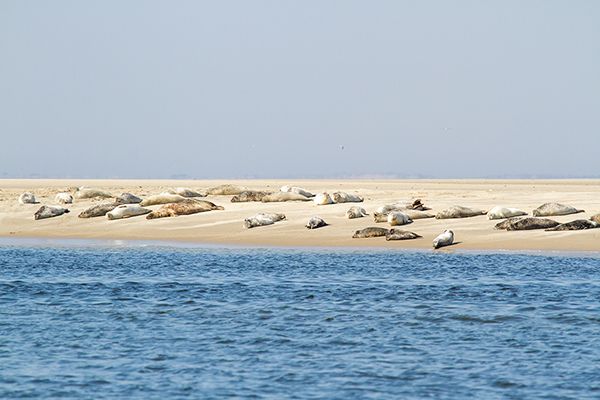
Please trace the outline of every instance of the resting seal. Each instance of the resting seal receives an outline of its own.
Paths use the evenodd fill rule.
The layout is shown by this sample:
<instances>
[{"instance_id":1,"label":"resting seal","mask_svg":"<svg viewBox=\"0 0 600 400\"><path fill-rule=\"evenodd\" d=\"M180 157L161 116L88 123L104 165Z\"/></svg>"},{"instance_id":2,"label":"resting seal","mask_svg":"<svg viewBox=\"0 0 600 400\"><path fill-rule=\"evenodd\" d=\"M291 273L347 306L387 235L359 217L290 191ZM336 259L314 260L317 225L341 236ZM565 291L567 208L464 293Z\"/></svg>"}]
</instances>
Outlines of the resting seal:
<instances>
[{"instance_id":1,"label":"resting seal","mask_svg":"<svg viewBox=\"0 0 600 400\"><path fill-rule=\"evenodd\" d=\"M344 192L334 192L332 196L332 199L334 203L340 203L359 202L363 202L363 198L357 195L351 194Z\"/></svg>"},{"instance_id":2,"label":"resting seal","mask_svg":"<svg viewBox=\"0 0 600 400\"><path fill-rule=\"evenodd\" d=\"M62 192L55 195L55 202L59 204L72 204L73 202L73 197L70 193L64 192Z\"/></svg>"},{"instance_id":3,"label":"resting seal","mask_svg":"<svg viewBox=\"0 0 600 400\"><path fill-rule=\"evenodd\" d=\"M315 229L321 227L327 226L328 224L321 218L317 216L313 216L315 217L310 218L306 225L304 226L308 229Z\"/></svg>"},{"instance_id":4,"label":"resting seal","mask_svg":"<svg viewBox=\"0 0 600 400\"><path fill-rule=\"evenodd\" d=\"M487 215L489 220L498 219L502 219L514 217L527 215L527 213L521 210L514 208L509 208L497 206L488 211Z\"/></svg>"},{"instance_id":5,"label":"resting seal","mask_svg":"<svg viewBox=\"0 0 600 400\"><path fill-rule=\"evenodd\" d=\"M241 193L232 197L231 202L259 202L266 196L271 194L271 192L261 191L245 191Z\"/></svg>"},{"instance_id":6,"label":"resting seal","mask_svg":"<svg viewBox=\"0 0 600 400\"><path fill-rule=\"evenodd\" d=\"M138 204L142 202L141 198L130 193L122 193L122 194L116 197L115 198L115 203L120 204Z\"/></svg>"},{"instance_id":7,"label":"resting seal","mask_svg":"<svg viewBox=\"0 0 600 400\"><path fill-rule=\"evenodd\" d=\"M425 206L424 206L420 199L416 199L408 202L404 201L399 201L395 203L386 205L380 207L375 211L378 213L387 215L390 211L398 211L411 210L426 211L431 209Z\"/></svg>"},{"instance_id":8,"label":"resting seal","mask_svg":"<svg viewBox=\"0 0 600 400\"><path fill-rule=\"evenodd\" d=\"M78 216L80 218L90 218L104 216L115 208L120 204L116 203L108 203L106 204L101 204L90 207L81 212Z\"/></svg>"},{"instance_id":9,"label":"resting seal","mask_svg":"<svg viewBox=\"0 0 600 400\"><path fill-rule=\"evenodd\" d=\"M197 197L205 197L204 195L200 193L184 187L178 187L168 191L168 193L175 194L188 198Z\"/></svg>"},{"instance_id":10,"label":"resting seal","mask_svg":"<svg viewBox=\"0 0 600 400\"><path fill-rule=\"evenodd\" d=\"M453 206L439 212L435 216L436 219L444 219L463 218L477 216L486 214L486 212L478 209L473 209L465 207L459 206Z\"/></svg>"},{"instance_id":11,"label":"resting seal","mask_svg":"<svg viewBox=\"0 0 600 400\"><path fill-rule=\"evenodd\" d=\"M533 217L550 216L555 216L566 215L584 212L584 210L579 210L573 207L565 205L558 203L546 203L533 210Z\"/></svg>"},{"instance_id":12,"label":"resting seal","mask_svg":"<svg viewBox=\"0 0 600 400\"><path fill-rule=\"evenodd\" d=\"M557 231L578 230L584 230L598 228L600 227L599 223L593 221L582 219L560 224L552 228L544 229L547 231Z\"/></svg>"},{"instance_id":13,"label":"resting seal","mask_svg":"<svg viewBox=\"0 0 600 400\"><path fill-rule=\"evenodd\" d=\"M244 220L244 226L249 229L255 227L269 225L271 225L278 221L284 220L286 218L284 214L276 213L259 213L255 215Z\"/></svg>"},{"instance_id":14,"label":"resting seal","mask_svg":"<svg viewBox=\"0 0 600 400\"><path fill-rule=\"evenodd\" d=\"M400 230L396 229L390 229L388 234L386 235L386 239L387 241L396 240L407 240L419 238L423 237L413 232Z\"/></svg>"},{"instance_id":15,"label":"resting seal","mask_svg":"<svg viewBox=\"0 0 600 400\"><path fill-rule=\"evenodd\" d=\"M590 220L595 222L600 223L600 214L597 214L593 216L590 219Z\"/></svg>"},{"instance_id":16,"label":"resting seal","mask_svg":"<svg viewBox=\"0 0 600 400\"><path fill-rule=\"evenodd\" d=\"M313 200L316 205L326 205L333 204L334 202L332 198L327 192L323 192L316 195Z\"/></svg>"},{"instance_id":17,"label":"resting seal","mask_svg":"<svg viewBox=\"0 0 600 400\"><path fill-rule=\"evenodd\" d=\"M280 188L281 193L282 192L288 192L293 193L300 194L306 197L310 197L311 198L315 196L315 195L310 192L309 192L304 189L299 187L285 185Z\"/></svg>"},{"instance_id":18,"label":"resting seal","mask_svg":"<svg viewBox=\"0 0 600 400\"><path fill-rule=\"evenodd\" d=\"M352 237L355 238L366 238L386 236L389 234L390 230L385 228L375 227L368 227L361 230L356 230Z\"/></svg>"},{"instance_id":19,"label":"resting seal","mask_svg":"<svg viewBox=\"0 0 600 400\"><path fill-rule=\"evenodd\" d=\"M38 203L33 193L29 192L25 192L19 196L18 201L21 204L36 204Z\"/></svg>"},{"instance_id":20,"label":"resting seal","mask_svg":"<svg viewBox=\"0 0 600 400\"><path fill-rule=\"evenodd\" d=\"M411 218L408 215L401 211L393 211L395 212L390 212L387 217L387 221L390 225L391 226L403 225L408 224L413 222Z\"/></svg>"},{"instance_id":21,"label":"resting seal","mask_svg":"<svg viewBox=\"0 0 600 400\"><path fill-rule=\"evenodd\" d=\"M175 203L184 201L188 198L178 195L164 192L157 195L150 196L142 200L139 204L143 207L171 203Z\"/></svg>"},{"instance_id":22,"label":"resting seal","mask_svg":"<svg viewBox=\"0 0 600 400\"><path fill-rule=\"evenodd\" d=\"M442 234L438 235L433 241L433 245L434 249L437 249L441 247L448 246L454 243L454 234L452 230L445 230Z\"/></svg>"},{"instance_id":23,"label":"resting seal","mask_svg":"<svg viewBox=\"0 0 600 400\"><path fill-rule=\"evenodd\" d=\"M88 188L83 186L77 189L75 193L74 197L78 199L89 199L98 197L103 198L108 198L113 197L110 193L97 189L92 188Z\"/></svg>"},{"instance_id":24,"label":"resting seal","mask_svg":"<svg viewBox=\"0 0 600 400\"><path fill-rule=\"evenodd\" d=\"M188 199L187 200L176 203L167 204L162 206L158 209L151 212L146 216L146 219L153 219L183 215L188 215L203 212L214 210L223 210L223 206L218 206L211 202Z\"/></svg>"},{"instance_id":25,"label":"resting seal","mask_svg":"<svg viewBox=\"0 0 600 400\"><path fill-rule=\"evenodd\" d=\"M146 208L141 207L139 204L125 204L123 205L119 205L111 211L106 214L109 220L122 219L142 215L147 214L151 212L151 210Z\"/></svg>"},{"instance_id":26,"label":"resting seal","mask_svg":"<svg viewBox=\"0 0 600 400\"><path fill-rule=\"evenodd\" d=\"M560 224L556 221L546 218L526 217L513 217L499 223L495 225L495 229L499 229L500 230L504 229L508 231L525 230L543 229L552 228Z\"/></svg>"},{"instance_id":27,"label":"resting seal","mask_svg":"<svg viewBox=\"0 0 600 400\"><path fill-rule=\"evenodd\" d=\"M365 209L357 206L353 206L347 211L346 212L346 218L351 219L363 217L368 215Z\"/></svg>"},{"instance_id":28,"label":"resting seal","mask_svg":"<svg viewBox=\"0 0 600 400\"><path fill-rule=\"evenodd\" d=\"M249 190L248 188L229 184L224 184L226 185L221 185L209 188L206 193L209 195L237 195L245 191Z\"/></svg>"},{"instance_id":29,"label":"resting seal","mask_svg":"<svg viewBox=\"0 0 600 400\"><path fill-rule=\"evenodd\" d=\"M261 201L264 203L271 202L276 202L299 201L310 201L310 198L299 194L288 192L276 192L278 193L273 193L262 197Z\"/></svg>"},{"instance_id":30,"label":"resting seal","mask_svg":"<svg viewBox=\"0 0 600 400\"><path fill-rule=\"evenodd\" d=\"M34 219L36 220L54 217L62 215L71 212L67 209L62 207L56 206L49 206L43 205L34 215Z\"/></svg>"}]
</instances>

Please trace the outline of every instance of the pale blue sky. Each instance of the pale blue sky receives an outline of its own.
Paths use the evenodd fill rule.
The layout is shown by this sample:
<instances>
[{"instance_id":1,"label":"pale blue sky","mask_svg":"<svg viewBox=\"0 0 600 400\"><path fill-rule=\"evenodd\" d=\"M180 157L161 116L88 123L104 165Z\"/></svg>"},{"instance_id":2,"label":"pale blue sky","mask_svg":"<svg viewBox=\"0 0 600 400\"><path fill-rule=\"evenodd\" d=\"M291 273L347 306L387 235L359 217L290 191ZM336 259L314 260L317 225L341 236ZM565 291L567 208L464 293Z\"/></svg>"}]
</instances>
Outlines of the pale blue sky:
<instances>
[{"instance_id":1,"label":"pale blue sky","mask_svg":"<svg viewBox=\"0 0 600 400\"><path fill-rule=\"evenodd\" d=\"M0 177L132 177L165 178L176 176L195 178L260 177L416 176L435 177L600 176L600 1L95 1L0 1Z\"/></svg>"}]
</instances>

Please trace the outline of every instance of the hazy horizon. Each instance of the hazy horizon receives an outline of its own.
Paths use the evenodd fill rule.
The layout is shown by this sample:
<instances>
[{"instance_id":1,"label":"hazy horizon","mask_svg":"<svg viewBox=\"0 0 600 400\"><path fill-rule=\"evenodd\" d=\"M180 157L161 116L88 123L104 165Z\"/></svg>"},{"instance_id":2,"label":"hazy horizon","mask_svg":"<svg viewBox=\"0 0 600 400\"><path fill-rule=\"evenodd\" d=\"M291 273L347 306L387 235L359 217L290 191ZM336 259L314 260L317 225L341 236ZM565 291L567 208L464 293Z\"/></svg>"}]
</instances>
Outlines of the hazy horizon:
<instances>
[{"instance_id":1,"label":"hazy horizon","mask_svg":"<svg viewBox=\"0 0 600 400\"><path fill-rule=\"evenodd\" d=\"M517 1L489 2L328 1L324 2L266 1L181 2L141 1L121 2L31 1L4 1L0 3L0 178L368 178L600 178L600 169L600 51L600 2Z\"/></svg>"}]
</instances>

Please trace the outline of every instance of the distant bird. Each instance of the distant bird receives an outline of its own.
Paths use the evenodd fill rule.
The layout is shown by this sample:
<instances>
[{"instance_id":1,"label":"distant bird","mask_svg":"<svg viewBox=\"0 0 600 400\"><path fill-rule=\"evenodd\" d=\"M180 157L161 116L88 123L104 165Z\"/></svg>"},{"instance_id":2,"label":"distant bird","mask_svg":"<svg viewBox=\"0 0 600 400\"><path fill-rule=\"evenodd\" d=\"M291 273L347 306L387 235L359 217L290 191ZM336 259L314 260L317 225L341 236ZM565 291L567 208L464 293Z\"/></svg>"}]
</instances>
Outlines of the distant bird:
<instances>
[{"instance_id":1,"label":"distant bird","mask_svg":"<svg viewBox=\"0 0 600 400\"><path fill-rule=\"evenodd\" d=\"M340 145L340 149L343 150L344 150L344 145Z\"/></svg>"}]
</instances>

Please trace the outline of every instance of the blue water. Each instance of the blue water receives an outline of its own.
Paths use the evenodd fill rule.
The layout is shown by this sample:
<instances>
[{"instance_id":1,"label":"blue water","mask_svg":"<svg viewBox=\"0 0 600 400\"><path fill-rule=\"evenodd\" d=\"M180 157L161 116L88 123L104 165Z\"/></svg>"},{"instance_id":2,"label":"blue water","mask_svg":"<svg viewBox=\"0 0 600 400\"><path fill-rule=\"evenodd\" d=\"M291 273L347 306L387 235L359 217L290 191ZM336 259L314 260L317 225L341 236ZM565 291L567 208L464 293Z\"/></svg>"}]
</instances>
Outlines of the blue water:
<instances>
[{"instance_id":1,"label":"blue water","mask_svg":"<svg viewBox=\"0 0 600 400\"><path fill-rule=\"evenodd\" d=\"M166 399L171 398L297 398L364 399L433 398L600 399L600 259L587 257L554 257L506 254L441 254L426 252L255 250L147 248L42 248L0 247L0 398Z\"/></svg>"}]
</instances>

